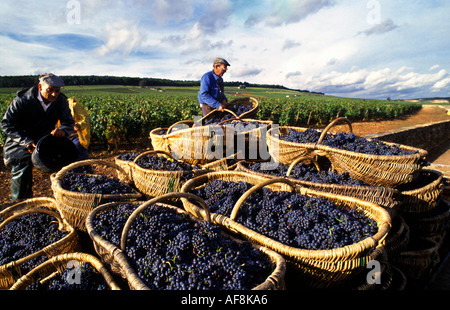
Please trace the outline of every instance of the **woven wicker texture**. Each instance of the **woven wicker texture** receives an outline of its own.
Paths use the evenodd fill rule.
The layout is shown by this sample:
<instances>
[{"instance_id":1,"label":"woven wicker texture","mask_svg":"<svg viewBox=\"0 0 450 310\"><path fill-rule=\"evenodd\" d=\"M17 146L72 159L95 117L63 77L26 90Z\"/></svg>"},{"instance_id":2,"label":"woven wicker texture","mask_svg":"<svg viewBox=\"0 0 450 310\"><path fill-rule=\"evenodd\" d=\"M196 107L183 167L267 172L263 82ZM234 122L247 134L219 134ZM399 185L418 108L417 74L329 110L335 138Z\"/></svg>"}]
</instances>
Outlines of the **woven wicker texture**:
<instances>
[{"instance_id":1,"label":"woven wicker texture","mask_svg":"<svg viewBox=\"0 0 450 310\"><path fill-rule=\"evenodd\" d=\"M126 194L103 194L83 193L66 190L62 186L62 179L65 174L70 172L77 167L90 166L96 168L106 168L100 172L103 175L117 176L121 182L131 185L132 181L129 177L128 173L121 167L112 161L98 160L92 160L85 160L76 162L65 167L55 174L52 180L52 189L59 209L61 214L73 227L82 231L86 231L85 222L86 217L91 210L100 204L110 201L130 201L140 199L143 195L136 191Z\"/></svg>"},{"instance_id":2,"label":"woven wicker texture","mask_svg":"<svg viewBox=\"0 0 450 310\"><path fill-rule=\"evenodd\" d=\"M322 169L317 161L314 157L306 156L300 156L291 163L286 175L287 178L294 183L304 187L319 191L334 193L335 194L353 197L368 201L384 207L390 214L393 218L397 210L398 204L396 200L398 196L398 190L392 188L388 188L380 186L343 185L339 184L321 183L297 179L290 176L293 168L296 164L315 165L318 171L321 171ZM236 170L277 179L277 176L271 175L269 170L267 173L252 171L249 167L253 162L241 161L237 164Z\"/></svg>"},{"instance_id":3,"label":"woven wicker texture","mask_svg":"<svg viewBox=\"0 0 450 310\"><path fill-rule=\"evenodd\" d=\"M13 290L24 290L31 284L42 279L45 279L55 274L55 272L62 273L67 266L68 263L72 261L77 261L80 263L89 263L95 270L101 274L109 288L112 290L121 290L120 286L115 281L110 273L98 258L90 254L79 252L75 252L73 253L69 253L58 255L39 265L16 281L10 289Z\"/></svg>"},{"instance_id":4,"label":"woven wicker texture","mask_svg":"<svg viewBox=\"0 0 450 310\"><path fill-rule=\"evenodd\" d=\"M96 216L101 212L117 206L117 203L104 204L93 210L86 220L89 234L94 242L97 252L101 255L102 259L106 261L111 265L111 269L125 279L132 290L147 290L149 289L132 268L124 251L126 243L126 239L131 225L137 216L147 208L155 204L162 208L166 208L175 210L190 217L192 221L199 221L199 219L192 216L185 211L172 205L163 203L175 199L179 199L183 197L195 200L203 206L205 211L209 214L207 207L201 199L195 195L177 192L178 193L170 193L157 197L140 204L129 217L123 228L120 248L100 236L93 228L93 222ZM262 252L270 258L274 265L274 270L263 283L259 284L255 289L284 289L284 276L286 267L284 258L275 252L262 246L255 246Z\"/></svg>"},{"instance_id":5,"label":"woven wicker texture","mask_svg":"<svg viewBox=\"0 0 450 310\"><path fill-rule=\"evenodd\" d=\"M195 178L185 183L181 190L182 192L189 193L192 189L203 186L212 181L218 179L228 181L238 181L249 182L255 186L238 199L229 218L215 213L211 213L211 220L231 232L236 233L252 242L265 246L283 255L288 263L292 265L299 274L309 281L311 286L333 286L353 275L365 267L368 261L379 255L379 251L374 249L379 245L383 244L392 224L391 217L385 209L372 203L351 197L316 191L298 186L286 179L280 178L270 179L243 172L233 171L226 172L213 172ZM251 193L266 186L273 190L295 191L304 195L326 198L334 202L340 208L355 208L376 222L379 229L376 234L361 241L344 247L328 250L307 250L288 246L254 231L235 221L235 218L241 204ZM183 205L188 212L198 217L205 218L205 212L193 203L182 198Z\"/></svg>"},{"instance_id":6,"label":"woven wicker texture","mask_svg":"<svg viewBox=\"0 0 450 310\"><path fill-rule=\"evenodd\" d=\"M171 154L164 151L147 151L138 155L132 162L128 162L131 178L137 189L146 196L153 197L159 196L167 193L179 191L183 183L183 177L186 177L200 175L209 171L205 169L199 169L171 171L147 169L138 165L138 160L145 156L161 156L172 161L176 161Z\"/></svg>"},{"instance_id":7,"label":"woven wicker texture","mask_svg":"<svg viewBox=\"0 0 450 310\"><path fill-rule=\"evenodd\" d=\"M44 197L38 197L25 200L9 207L0 212L0 220L1 218L0 230L10 222L26 214L36 213L38 212L48 214L54 217L59 224L59 230L63 230L69 232L66 236L45 247L38 251L14 261L8 263L4 265L0 266L0 289L8 289L14 284L15 280L23 275L21 265L45 254L49 259L60 254L72 252L78 250L80 247L77 231L63 219L60 214L55 199Z\"/></svg>"},{"instance_id":8,"label":"woven wicker texture","mask_svg":"<svg viewBox=\"0 0 450 310\"><path fill-rule=\"evenodd\" d=\"M405 184L401 187L399 199L402 203L399 208L399 211L403 213L421 213L433 210L442 198L442 195L444 183L443 174L439 171L428 169L421 169L418 173L417 179L410 183ZM414 185L422 180L427 180L426 184L421 184L417 186Z\"/></svg>"},{"instance_id":9,"label":"woven wicker texture","mask_svg":"<svg viewBox=\"0 0 450 310\"><path fill-rule=\"evenodd\" d=\"M428 153L426 150L409 146L387 142L385 144L398 147L403 150L410 151L417 151L417 153L409 155L373 155L354 152L331 147L321 144L325 136L332 127L343 121L351 126L347 118L337 118L332 122L323 130L319 139L316 143L296 143L285 141L279 138L290 128L296 130L303 131L307 128L285 127L280 127L278 132L270 130L268 134L268 145L270 153L278 156L280 162L288 164L299 156L310 155L316 155L323 156L329 159L334 169L338 172L348 172L352 178L361 180L368 184L390 187L410 182L417 176L417 172L421 169L420 162Z\"/></svg>"}]
</instances>

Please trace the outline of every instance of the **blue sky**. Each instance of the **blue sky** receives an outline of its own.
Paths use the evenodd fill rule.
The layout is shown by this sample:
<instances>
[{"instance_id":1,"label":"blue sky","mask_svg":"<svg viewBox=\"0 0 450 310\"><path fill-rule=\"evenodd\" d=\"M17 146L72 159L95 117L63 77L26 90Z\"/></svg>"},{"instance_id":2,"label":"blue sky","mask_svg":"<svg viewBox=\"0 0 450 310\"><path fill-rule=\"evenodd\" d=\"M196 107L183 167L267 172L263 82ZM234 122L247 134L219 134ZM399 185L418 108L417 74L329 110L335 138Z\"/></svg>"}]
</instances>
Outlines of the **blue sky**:
<instances>
[{"instance_id":1,"label":"blue sky","mask_svg":"<svg viewBox=\"0 0 450 310\"><path fill-rule=\"evenodd\" d=\"M106 75L161 78L184 80L199 80L202 74L212 68L212 62L215 57L225 57L231 65L224 78L228 81L245 81L253 83L284 85L291 88L318 91L337 96L382 99L391 98L450 97L450 1L354 0L263 0L256 1L232 0L132 0L124 1L78 0L49 0L45 2L14 0L0 2L0 75L24 75L51 72L61 75Z\"/></svg>"}]
</instances>

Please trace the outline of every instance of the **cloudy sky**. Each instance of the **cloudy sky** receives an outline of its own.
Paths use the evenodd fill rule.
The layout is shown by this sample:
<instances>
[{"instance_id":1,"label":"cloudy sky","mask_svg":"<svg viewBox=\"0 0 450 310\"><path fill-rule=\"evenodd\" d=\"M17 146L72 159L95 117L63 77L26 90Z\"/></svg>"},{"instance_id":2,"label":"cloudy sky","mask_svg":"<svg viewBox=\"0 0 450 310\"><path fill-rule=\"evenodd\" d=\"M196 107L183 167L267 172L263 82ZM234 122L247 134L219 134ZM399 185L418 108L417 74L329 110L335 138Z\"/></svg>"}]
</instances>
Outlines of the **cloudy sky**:
<instances>
[{"instance_id":1,"label":"cloudy sky","mask_svg":"<svg viewBox=\"0 0 450 310\"><path fill-rule=\"evenodd\" d=\"M199 80L202 74L211 69L213 59L217 56L227 59L232 64L225 76L226 81L246 81L251 83L276 84L292 88L323 92L337 96L382 99L390 98L450 97L450 1L446 0L256 0L131 0L124 1L84 0L50 0L44 1L3 0L0 4L0 75L20 75L37 74L50 71L62 75L106 75L161 78L184 80Z\"/></svg>"}]
</instances>

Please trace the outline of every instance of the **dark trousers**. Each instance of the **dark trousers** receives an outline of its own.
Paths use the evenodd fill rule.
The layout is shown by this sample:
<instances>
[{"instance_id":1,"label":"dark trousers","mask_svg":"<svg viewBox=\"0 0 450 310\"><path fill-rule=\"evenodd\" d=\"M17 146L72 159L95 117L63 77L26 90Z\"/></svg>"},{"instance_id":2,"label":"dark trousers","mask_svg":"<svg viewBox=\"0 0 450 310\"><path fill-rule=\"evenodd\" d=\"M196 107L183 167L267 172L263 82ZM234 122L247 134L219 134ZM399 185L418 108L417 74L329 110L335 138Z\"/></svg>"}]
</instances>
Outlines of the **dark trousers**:
<instances>
[{"instance_id":1,"label":"dark trousers","mask_svg":"<svg viewBox=\"0 0 450 310\"><path fill-rule=\"evenodd\" d=\"M208 114L215 109L213 108L207 104L204 103L200 106L202 106L202 110L203 116L207 115Z\"/></svg>"},{"instance_id":2,"label":"dark trousers","mask_svg":"<svg viewBox=\"0 0 450 310\"><path fill-rule=\"evenodd\" d=\"M13 163L11 171L11 200L14 200L30 198L32 197L32 173L33 165L30 157L28 157Z\"/></svg>"}]
</instances>

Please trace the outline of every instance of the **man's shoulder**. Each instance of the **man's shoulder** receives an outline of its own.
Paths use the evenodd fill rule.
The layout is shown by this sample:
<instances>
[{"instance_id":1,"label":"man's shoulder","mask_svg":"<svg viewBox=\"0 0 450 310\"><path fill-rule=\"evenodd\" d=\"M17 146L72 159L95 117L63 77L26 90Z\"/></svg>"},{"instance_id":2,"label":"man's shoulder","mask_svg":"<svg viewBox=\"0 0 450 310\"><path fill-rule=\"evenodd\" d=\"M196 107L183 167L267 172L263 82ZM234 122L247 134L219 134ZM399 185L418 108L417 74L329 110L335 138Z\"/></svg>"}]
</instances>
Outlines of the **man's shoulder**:
<instances>
[{"instance_id":1,"label":"man's shoulder","mask_svg":"<svg viewBox=\"0 0 450 310\"><path fill-rule=\"evenodd\" d=\"M36 98L37 91L37 87L35 86L27 88L20 89L22 90L17 91L16 96L16 98L25 99L31 99Z\"/></svg>"}]
</instances>

